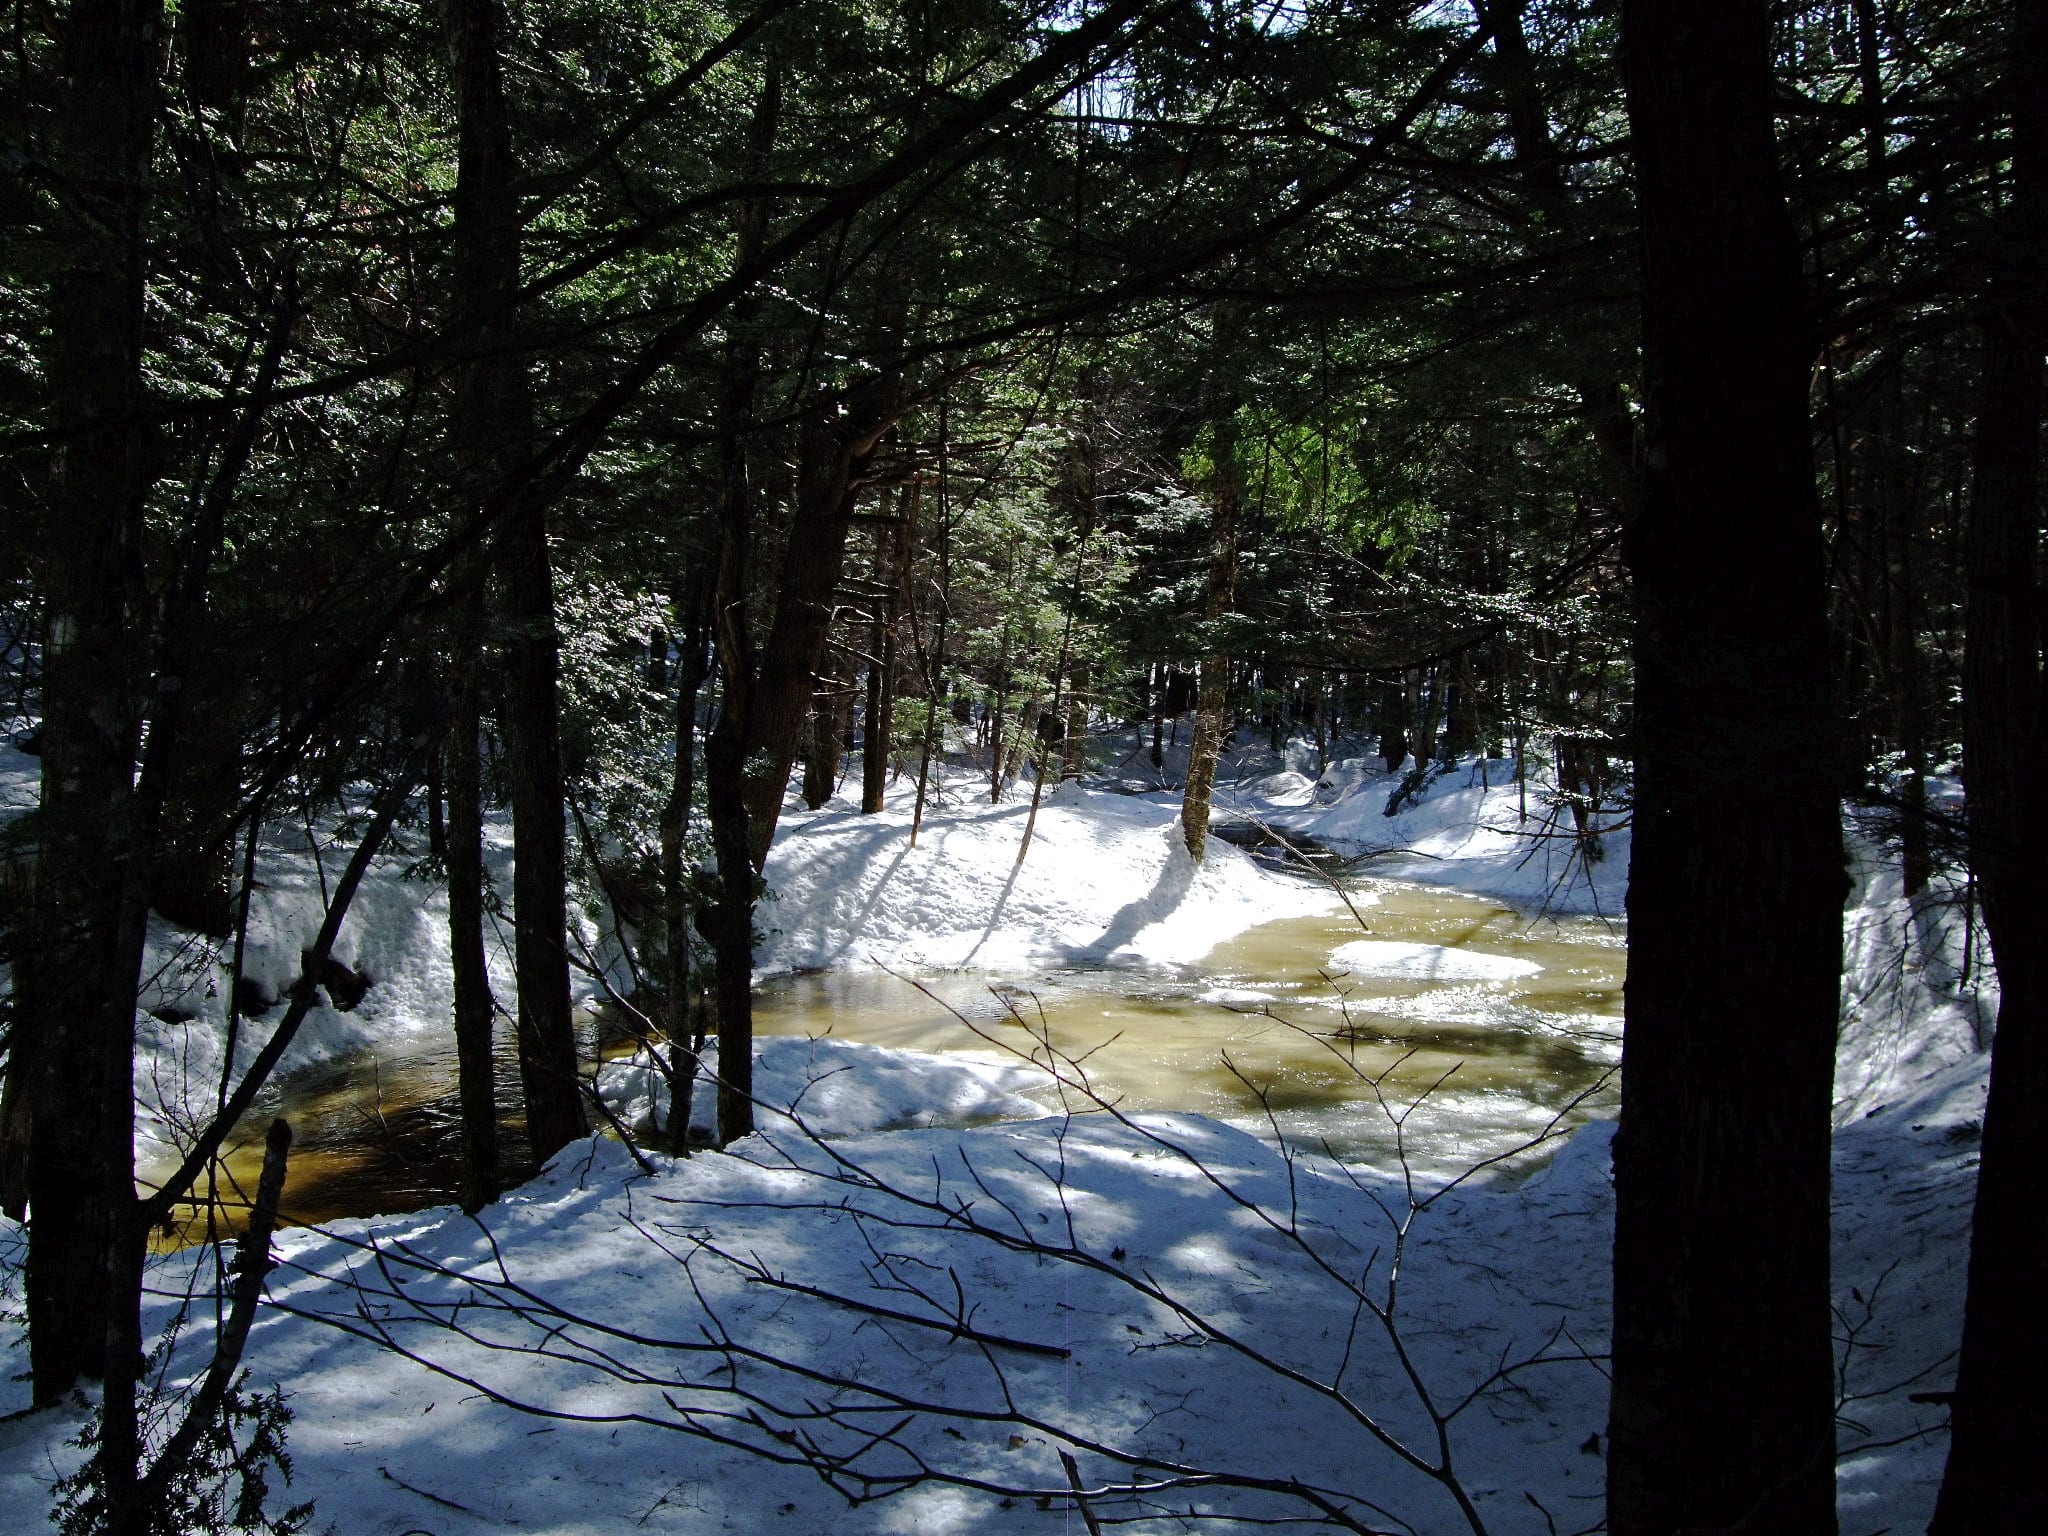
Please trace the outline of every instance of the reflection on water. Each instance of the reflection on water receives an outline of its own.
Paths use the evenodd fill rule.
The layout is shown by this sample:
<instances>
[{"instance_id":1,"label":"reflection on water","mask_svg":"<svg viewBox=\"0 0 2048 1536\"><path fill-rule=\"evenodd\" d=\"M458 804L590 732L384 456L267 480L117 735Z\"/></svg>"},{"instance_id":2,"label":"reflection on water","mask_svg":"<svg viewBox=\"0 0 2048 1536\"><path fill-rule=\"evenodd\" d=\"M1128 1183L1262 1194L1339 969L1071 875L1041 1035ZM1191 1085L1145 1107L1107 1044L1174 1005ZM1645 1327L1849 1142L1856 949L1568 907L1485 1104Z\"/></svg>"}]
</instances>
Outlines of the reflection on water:
<instances>
[{"instance_id":1,"label":"reflection on water","mask_svg":"<svg viewBox=\"0 0 2048 1536\"><path fill-rule=\"evenodd\" d=\"M1596 1082L1618 1057L1625 946L1618 927L1593 919L1530 920L1487 900L1366 880L1356 886L1376 899L1361 909L1372 938L1532 962L1541 970L1496 980L1449 982L1347 973L1330 962L1335 950L1363 936L1350 915L1280 920L1239 934L1191 967L1054 969L1024 981L963 973L920 976L834 972L771 979L757 990L756 1027L762 1034L822 1035L901 1048L1053 1063L1060 1073L1034 1095L1049 1111L1108 1103L1128 1111L1194 1111L1356 1160L1390 1165L1401 1154L1419 1171L1442 1174L1520 1143ZM460 1169L455 1055L451 1038L356 1053L281 1081L249 1117L244 1145L228 1158L231 1181L253 1192L268 1117L283 1112L296 1131L285 1213L298 1223L413 1208L452 1200ZM498 1090L508 1185L525 1176L513 1040L500 1039ZM585 1060L606 1048L598 1013L583 1012Z\"/></svg>"}]
</instances>

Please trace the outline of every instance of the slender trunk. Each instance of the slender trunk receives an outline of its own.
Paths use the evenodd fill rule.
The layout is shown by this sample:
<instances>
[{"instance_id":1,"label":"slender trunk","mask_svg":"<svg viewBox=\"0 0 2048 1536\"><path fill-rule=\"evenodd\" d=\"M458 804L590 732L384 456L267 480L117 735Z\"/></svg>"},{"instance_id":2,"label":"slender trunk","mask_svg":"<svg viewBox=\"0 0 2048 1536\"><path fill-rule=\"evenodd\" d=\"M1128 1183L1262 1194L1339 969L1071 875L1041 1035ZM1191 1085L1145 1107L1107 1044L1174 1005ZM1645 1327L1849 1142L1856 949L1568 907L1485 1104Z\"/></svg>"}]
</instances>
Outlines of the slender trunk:
<instances>
[{"instance_id":1,"label":"slender trunk","mask_svg":"<svg viewBox=\"0 0 2048 1536\"><path fill-rule=\"evenodd\" d=\"M1995 279L1986 330L1984 383L1968 534L1964 761L1972 869L1997 966L2000 1000L1983 1137L1949 1459L1930 1532L1935 1536L1978 1536L2048 1529L2048 1490L2034 1461L2048 1426L2039 1386L2048 1363L2048 1324L2040 1309L2041 1276L2048 1273L2048 1211L2037 1189L2042 1127L2048 1124L2048 926L2036 884L2048 855L2048 771L2041 760L2048 715L2038 584L2040 449L2048 323L2044 242L2048 242L2048 10L2038 3L2019 7L2009 94L2015 114L2014 197L2007 212L2009 265Z\"/></svg>"},{"instance_id":2,"label":"slender trunk","mask_svg":"<svg viewBox=\"0 0 2048 1536\"><path fill-rule=\"evenodd\" d=\"M752 1132L752 925L755 873L745 775L757 666L749 604L752 570L753 512L746 446L753 426L761 364L759 344L753 335L759 292L750 285L733 311L724 359L725 391L720 413L718 446L721 547L711 615L711 631L722 682L718 715L705 750L707 804L718 884L718 899L700 921L712 943L719 1057L715 1137L721 1147ZM748 171L761 174L776 136L781 102L780 66L771 54L749 133ZM747 275L760 257L769 211L764 199L743 203L737 222L737 272Z\"/></svg>"},{"instance_id":3,"label":"slender trunk","mask_svg":"<svg viewBox=\"0 0 2048 1536\"><path fill-rule=\"evenodd\" d=\"M906 531L915 515L916 482L901 496L897 522L877 526L875 539L874 584L876 611L869 638L869 664L863 721L862 778L862 814L876 814L883 809L893 732L898 598L908 564Z\"/></svg>"},{"instance_id":4,"label":"slender trunk","mask_svg":"<svg viewBox=\"0 0 2048 1536\"><path fill-rule=\"evenodd\" d=\"M675 757L670 794L663 811L660 828L665 947L663 978L664 1026L668 1045L666 1076L671 1090L671 1111L666 1129L671 1151L682 1152L687 1145L691 1098L698 1065L690 1014L690 1001L693 991L685 848L695 790L698 703L710 665L712 582L716 574L698 570L688 581L688 597L679 596L674 606L683 621L675 719Z\"/></svg>"},{"instance_id":5,"label":"slender trunk","mask_svg":"<svg viewBox=\"0 0 2048 1536\"><path fill-rule=\"evenodd\" d=\"M531 387L518 336L520 241L517 177L500 57L508 23L496 0L444 0L444 20L459 127L459 161L454 203L454 289L457 314L473 339L459 379L454 426L459 474L473 497L509 491L495 549L503 615L502 709L515 845L514 891L518 1042L528 1141L537 1166L585 1131L570 1003L566 919L565 799L559 735L559 660L545 498L522 484L533 439Z\"/></svg>"},{"instance_id":6,"label":"slender trunk","mask_svg":"<svg viewBox=\"0 0 2048 1536\"><path fill-rule=\"evenodd\" d=\"M460 1202L471 1214L498 1199L502 1187L493 1064L494 1001L490 988L486 953L482 827L480 679L481 572L473 572L479 582L459 602L451 645L449 729L441 753L447 799L446 858L455 1037L457 1046L459 1100L464 1154Z\"/></svg>"},{"instance_id":7,"label":"slender trunk","mask_svg":"<svg viewBox=\"0 0 2048 1536\"><path fill-rule=\"evenodd\" d=\"M1622 40L1642 228L1648 464L1643 510L1626 549L1634 578L1637 752L1623 1104L1614 1155L1616 1215L1607 1529L1616 1536L1738 1529L1759 1536L1824 1536L1835 1529L1833 1349L1829 1286L1829 1143L1844 878L1833 757L1822 526L1812 475L1806 403L1811 327L1793 232L1774 172L1768 8L1761 0L1707 7L1676 0L1626 0ZM1727 1072L1727 1060L1771 1061L1770 1072Z\"/></svg>"},{"instance_id":8,"label":"slender trunk","mask_svg":"<svg viewBox=\"0 0 2048 1536\"><path fill-rule=\"evenodd\" d=\"M1164 762L1164 726L1166 710L1167 668L1163 661L1155 661L1151 669L1152 717L1150 760L1154 769L1163 772Z\"/></svg>"},{"instance_id":9,"label":"slender trunk","mask_svg":"<svg viewBox=\"0 0 2048 1536\"><path fill-rule=\"evenodd\" d=\"M1074 589L1066 605L1059 651L1056 659L1053 680L1054 690L1053 711L1056 719L1064 712L1069 722L1069 739L1071 735L1071 705L1063 711L1059 694L1067 683L1074 625L1074 611L1078 604L1084 574L1087 543L1092 530L1085 522L1075 551ZM1045 754L1041 753L1038 770L1034 776L1033 794L1024 832L1014 862L1021 865L1030 845L1048 774ZM1088 515L1092 518L1093 501L1091 496ZM1063 754L1067 743L1063 738L1061 745Z\"/></svg>"},{"instance_id":10,"label":"slender trunk","mask_svg":"<svg viewBox=\"0 0 2048 1536\"><path fill-rule=\"evenodd\" d=\"M1028 754L1035 763L1037 756L1036 732L1046 704L1044 697L1035 691L1028 696L1024 707L1018 717L1017 729L1010 738L1007 750L1001 753L1001 773L998 783L999 787L1015 781L1022 771Z\"/></svg>"},{"instance_id":11,"label":"slender trunk","mask_svg":"<svg viewBox=\"0 0 2048 1536\"><path fill-rule=\"evenodd\" d=\"M1241 313L1235 305L1218 305L1214 320L1211 414L1213 483L1209 572L1203 614L1211 649L1201 662L1194 732L1181 812L1183 841L1191 857L1199 864L1204 858L1217 760L1221 749L1230 670L1229 658L1214 647L1214 628L1232 609L1237 561L1237 528L1242 486L1238 461L1237 394L1225 371L1235 366L1232 346L1241 326Z\"/></svg>"},{"instance_id":12,"label":"slender trunk","mask_svg":"<svg viewBox=\"0 0 2048 1536\"><path fill-rule=\"evenodd\" d=\"M1089 693L1091 685L1090 669L1085 658L1073 663L1064 727L1061 775L1063 779L1077 779L1086 771L1086 752L1089 729Z\"/></svg>"},{"instance_id":13,"label":"slender trunk","mask_svg":"<svg viewBox=\"0 0 2048 1536\"><path fill-rule=\"evenodd\" d=\"M947 398L940 396L938 471L937 487L940 513L939 542L939 609L932 652L926 671L927 717L922 746L917 795L909 844L915 848L925 809L932 758L941 729L940 702L945 680L947 626L950 615L950 517Z\"/></svg>"}]
</instances>

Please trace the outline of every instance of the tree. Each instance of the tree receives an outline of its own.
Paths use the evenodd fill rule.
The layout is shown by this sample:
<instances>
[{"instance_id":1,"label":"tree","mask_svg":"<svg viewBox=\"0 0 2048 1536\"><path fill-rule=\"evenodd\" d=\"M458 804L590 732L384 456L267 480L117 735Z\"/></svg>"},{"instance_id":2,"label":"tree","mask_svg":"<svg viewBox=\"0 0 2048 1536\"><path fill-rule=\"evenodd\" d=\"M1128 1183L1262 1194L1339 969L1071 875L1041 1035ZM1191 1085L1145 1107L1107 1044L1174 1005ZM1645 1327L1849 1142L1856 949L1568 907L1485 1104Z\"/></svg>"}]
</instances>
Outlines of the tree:
<instances>
[{"instance_id":1,"label":"tree","mask_svg":"<svg viewBox=\"0 0 2048 1536\"><path fill-rule=\"evenodd\" d=\"M2048 1323L2041 1317L2039 1287L2048 1266L2048 1216L2036 1191L2038 1130L2048 1115L2048 956L2044 956L2041 899L2033 887L2048 859L2048 789L2041 756L2048 717L2038 585L2041 441L2048 307L2043 304L2044 243L2048 243L2048 6L2025 2L2014 9L2004 97L2013 113L2012 186L1983 321L1983 388L1969 517L1964 764L1972 861L1997 962L2000 999L1983 1138L1949 1460L1931 1530L1935 1536L1985 1536L2039 1529L2048 1522L2048 1493L2031 1462L2048 1424L2039 1389L2048 1361Z\"/></svg>"},{"instance_id":2,"label":"tree","mask_svg":"<svg viewBox=\"0 0 2048 1536\"><path fill-rule=\"evenodd\" d=\"M1775 173L1767 8L1760 0L1715 7L1633 0L1623 10L1623 50L1642 230L1646 446L1643 506L1626 551L1635 586L1636 780L1622 1121L1615 1148L1616 1219L1608 1528L1616 1536L1727 1528L1808 1535L1834 1530L1834 1420L1829 1273L1828 1145L1844 880L1836 799L1820 517L1811 471L1805 396L1813 326Z\"/></svg>"},{"instance_id":3,"label":"tree","mask_svg":"<svg viewBox=\"0 0 2048 1536\"><path fill-rule=\"evenodd\" d=\"M44 571L43 792L35 823L36 867L29 936L16 977L20 1023L11 1074L22 1078L32 1125L26 1181L33 1223L27 1274L35 1400L46 1404L64 1395L80 1375L101 1376L109 1329L120 1331L123 1265L112 1260L132 1237L132 1107L133 1011L148 903L151 819L134 788L150 643L141 590L145 503L157 475L146 423L143 377L144 230L158 115L156 52L161 13L154 0L80 0L62 33L64 89L51 126L53 165L72 198L58 236L50 305L66 322L50 330L46 365L55 412L74 432L57 450L49 479L50 529L62 529Z\"/></svg>"}]
</instances>

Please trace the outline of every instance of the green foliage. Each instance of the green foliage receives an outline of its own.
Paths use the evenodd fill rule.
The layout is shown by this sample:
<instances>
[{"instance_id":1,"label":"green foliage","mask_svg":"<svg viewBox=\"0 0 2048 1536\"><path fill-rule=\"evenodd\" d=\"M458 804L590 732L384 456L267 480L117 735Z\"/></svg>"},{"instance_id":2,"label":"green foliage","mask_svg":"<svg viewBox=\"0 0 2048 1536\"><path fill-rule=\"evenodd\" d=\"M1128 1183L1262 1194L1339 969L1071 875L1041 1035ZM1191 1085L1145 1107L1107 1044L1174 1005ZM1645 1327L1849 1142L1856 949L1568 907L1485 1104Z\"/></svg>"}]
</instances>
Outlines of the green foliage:
<instances>
[{"instance_id":1,"label":"green foliage","mask_svg":"<svg viewBox=\"0 0 2048 1536\"><path fill-rule=\"evenodd\" d=\"M199 1434L187 1463L172 1470L159 1497L148 1504L136 1529L144 1536L299 1536L311 1527L312 1503L294 1505L273 1516L265 1510L274 1477L289 1486L292 1468L285 1441L291 1413L281 1390L250 1393L246 1371L224 1397L220 1415ZM80 1469L57 1482L56 1525L62 1536L96 1536L108 1528L104 1470L100 1454L99 1419L91 1418L72 1443L89 1453ZM172 1341L168 1337L151 1358L157 1364Z\"/></svg>"}]
</instances>

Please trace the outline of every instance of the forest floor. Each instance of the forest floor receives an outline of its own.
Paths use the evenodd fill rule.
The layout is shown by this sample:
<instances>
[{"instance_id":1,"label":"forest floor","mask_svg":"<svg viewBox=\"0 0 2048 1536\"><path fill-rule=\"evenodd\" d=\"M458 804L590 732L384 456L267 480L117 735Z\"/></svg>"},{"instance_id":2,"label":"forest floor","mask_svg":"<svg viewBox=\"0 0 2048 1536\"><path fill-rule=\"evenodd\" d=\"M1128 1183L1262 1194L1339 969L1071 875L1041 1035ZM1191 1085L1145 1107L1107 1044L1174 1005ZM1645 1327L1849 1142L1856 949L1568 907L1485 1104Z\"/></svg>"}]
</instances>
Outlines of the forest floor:
<instances>
[{"instance_id":1,"label":"forest floor","mask_svg":"<svg viewBox=\"0 0 2048 1536\"><path fill-rule=\"evenodd\" d=\"M247 1359L252 1390L281 1389L290 1410L291 1489L339 1532L1080 1532L1063 1445L1083 1486L1128 1481L1139 1463L1150 1491L1091 1502L1096 1515L1178 1530L1188 1506L1433 1533L1472 1528L1437 1464L1447 1443L1458 1488L1492 1532L1581 1531L1600 1520L1610 1125L1585 1126L1524 1183L1411 1181L1400 1167L1342 1167L1195 1115L1044 1114L1015 1096L1026 1068L827 1042L764 1041L763 1087L798 1105L730 1154L643 1167L609 1139L579 1144L475 1222L448 1208L286 1232ZM1841 1516L1847 1536L1923 1527L1946 1449L1941 1409L1911 1399L1950 1384L1994 994L1962 979L1962 906L1935 894L1909 909L1876 845L1858 832L1837 1088L1835 1284L1842 1342ZM1014 863L1030 786L995 807L963 778L908 849L908 786L869 819L841 804L788 816L771 859L761 967L969 965L1010 974L1048 963L1189 961L1237 929L1334 900L1221 844L1198 871L1178 849L1174 802L1135 751L1090 785L1048 790L1024 864ZM1374 857L1365 868L1564 911L1620 911L1626 832L1587 867L1539 790L1501 782L1502 765L1463 764L1399 817L1381 814L1398 780L1355 758L1318 775L1300 743L1230 763L1217 808ZM376 881L343 958L380 978L356 1013L317 1019L306 1050L446 1020L436 894L393 866ZM48 1508L87 1405L0 1422L0 1504L24 1513ZM255 969L287 967L319 871L279 852L265 893L277 922ZM160 1084L218 1062L200 1012L144 1042ZM149 1327L167 1328L211 1259L193 1250L155 1263ZM171 1386L205 1359L214 1313L194 1306L160 1375ZM25 1402L25 1348L10 1326L0 1358L0 1412ZM1033 1115L951 1130L905 1116L922 1103L962 1116ZM852 1493L902 1491L854 1508L817 1473ZM219 981L193 961L181 997Z\"/></svg>"}]
</instances>

